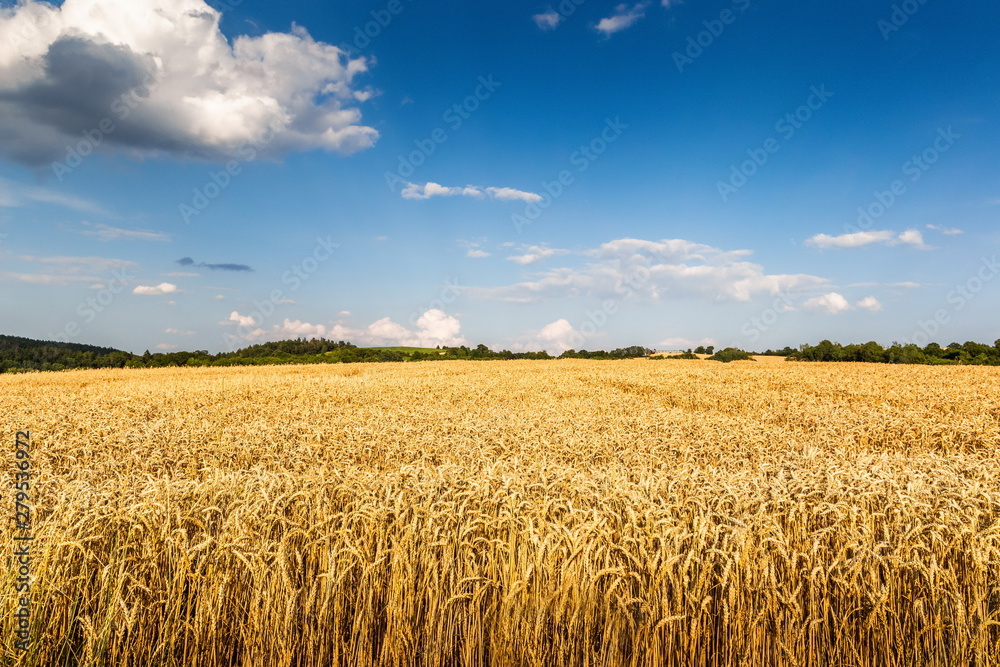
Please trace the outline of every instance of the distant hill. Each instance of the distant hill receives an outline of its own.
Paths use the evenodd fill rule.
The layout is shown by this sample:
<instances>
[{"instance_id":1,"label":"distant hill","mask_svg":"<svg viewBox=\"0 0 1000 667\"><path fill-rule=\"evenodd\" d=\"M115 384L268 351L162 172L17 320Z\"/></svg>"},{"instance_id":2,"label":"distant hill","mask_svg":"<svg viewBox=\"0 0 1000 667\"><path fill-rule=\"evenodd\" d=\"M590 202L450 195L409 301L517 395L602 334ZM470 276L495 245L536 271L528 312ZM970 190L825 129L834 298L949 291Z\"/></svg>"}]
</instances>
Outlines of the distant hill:
<instances>
[{"instance_id":1,"label":"distant hill","mask_svg":"<svg viewBox=\"0 0 1000 667\"><path fill-rule=\"evenodd\" d=\"M45 371L78 368L99 368L122 367L135 356L131 353L113 348L82 344L45 341L0 334L0 372L15 372L33 370Z\"/></svg>"},{"instance_id":2,"label":"distant hill","mask_svg":"<svg viewBox=\"0 0 1000 667\"><path fill-rule=\"evenodd\" d=\"M0 350L19 349L53 348L69 350L80 352L90 352L101 355L122 352L126 354L132 354L114 348L75 343L36 340L27 338L0 334Z\"/></svg>"}]
</instances>

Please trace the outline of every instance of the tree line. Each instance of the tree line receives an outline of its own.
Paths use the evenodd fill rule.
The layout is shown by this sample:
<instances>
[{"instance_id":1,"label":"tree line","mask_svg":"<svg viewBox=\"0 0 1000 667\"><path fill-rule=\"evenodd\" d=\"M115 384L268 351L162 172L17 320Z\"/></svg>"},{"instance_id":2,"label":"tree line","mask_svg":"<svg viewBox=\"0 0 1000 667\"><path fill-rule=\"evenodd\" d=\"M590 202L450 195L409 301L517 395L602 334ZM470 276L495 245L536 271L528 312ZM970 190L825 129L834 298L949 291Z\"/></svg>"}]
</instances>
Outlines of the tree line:
<instances>
[{"instance_id":1,"label":"tree line","mask_svg":"<svg viewBox=\"0 0 1000 667\"><path fill-rule=\"evenodd\" d=\"M349 342L324 339L295 339L251 345L234 351L212 354L204 350L135 354L117 349L83 344L43 341L0 334L0 372L48 371L84 368L141 368L199 366L221 366L332 363L412 362L446 360L582 359L607 360L648 357L655 352L643 346L632 346L610 350L568 350L555 357L544 351L531 352L495 351L482 344L475 346L440 346L434 349L359 347ZM707 354L709 360L725 362L748 359L754 354L782 356L791 361L854 362L901 364L1000 365L1000 339L991 346L975 342L951 343L945 347L933 342L922 348L916 345L895 343L887 348L875 342L844 345L825 340L818 344L754 353L730 347L716 352L713 346L700 347L675 355L649 357L653 359L698 359L698 354Z\"/></svg>"}]
</instances>

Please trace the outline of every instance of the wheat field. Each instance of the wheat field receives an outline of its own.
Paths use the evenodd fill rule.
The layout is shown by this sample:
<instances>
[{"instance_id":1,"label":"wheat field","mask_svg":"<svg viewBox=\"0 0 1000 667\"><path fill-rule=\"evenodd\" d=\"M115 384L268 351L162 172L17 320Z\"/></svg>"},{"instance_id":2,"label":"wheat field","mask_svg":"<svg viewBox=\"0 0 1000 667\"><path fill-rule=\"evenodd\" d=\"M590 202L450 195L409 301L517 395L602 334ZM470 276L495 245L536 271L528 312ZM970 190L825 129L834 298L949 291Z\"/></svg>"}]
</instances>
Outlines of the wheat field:
<instances>
[{"instance_id":1,"label":"wheat field","mask_svg":"<svg viewBox=\"0 0 1000 667\"><path fill-rule=\"evenodd\" d=\"M0 433L13 471L14 432L31 428L34 522L30 648L14 648L14 569L4 569L0 626L3 666L254 667L528 665L535 666L1000 665L1000 372L991 368L638 360L614 362L573 360L93 371L0 376ZM4 507L13 508L12 483L5 486ZM3 544L10 545L15 523L9 519Z\"/></svg>"}]
</instances>

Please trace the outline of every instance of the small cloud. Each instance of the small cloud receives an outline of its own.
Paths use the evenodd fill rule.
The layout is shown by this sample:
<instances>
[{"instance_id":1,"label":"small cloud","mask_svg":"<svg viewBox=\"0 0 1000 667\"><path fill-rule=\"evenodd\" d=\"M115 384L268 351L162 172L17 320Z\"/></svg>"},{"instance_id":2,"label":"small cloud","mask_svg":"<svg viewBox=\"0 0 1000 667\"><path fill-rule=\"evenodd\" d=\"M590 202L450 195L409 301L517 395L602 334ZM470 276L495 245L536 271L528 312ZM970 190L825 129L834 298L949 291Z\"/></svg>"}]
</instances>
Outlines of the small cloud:
<instances>
[{"instance_id":1,"label":"small cloud","mask_svg":"<svg viewBox=\"0 0 1000 667\"><path fill-rule=\"evenodd\" d=\"M469 249L466 253L466 257L473 258L483 258L490 257L492 253L479 249Z\"/></svg>"},{"instance_id":2,"label":"small cloud","mask_svg":"<svg viewBox=\"0 0 1000 667\"><path fill-rule=\"evenodd\" d=\"M841 313L850 309L850 305L844 296L836 292L832 292L821 296L813 298L805 302L805 307L813 309L822 310L832 315Z\"/></svg>"},{"instance_id":3,"label":"small cloud","mask_svg":"<svg viewBox=\"0 0 1000 667\"><path fill-rule=\"evenodd\" d=\"M436 196L465 196L477 198L488 197L494 199L510 201L515 200L520 200L528 202L540 202L544 197L535 193L518 190L506 187L484 187L467 185L463 187L453 186L445 186L432 182L421 184L409 183L401 192L403 199L420 200L429 199Z\"/></svg>"},{"instance_id":4,"label":"small cloud","mask_svg":"<svg viewBox=\"0 0 1000 667\"><path fill-rule=\"evenodd\" d=\"M244 327L254 326L256 322L252 316L244 316L239 314L238 311L232 311L227 321L223 322L223 324L235 324Z\"/></svg>"},{"instance_id":5,"label":"small cloud","mask_svg":"<svg viewBox=\"0 0 1000 667\"><path fill-rule=\"evenodd\" d=\"M504 188L488 187L484 189L492 198L510 201L519 200L531 203L542 201L543 197L535 193L517 190L512 188L502 187Z\"/></svg>"},{"instance_id":6,"label":"small cloud","mask_svg":"<svg viewBox=\"0 0 1000 667\"><path fill-rule=\"evenodd\" d=\"M155 296L167 294L176 293L178 289L176 285L169 283L162 283L155 286L138 286L133 289L133 294L149 296Z\"/></svg>"},{"instance_id":7,"label":"small cloud","mask_svg":"<svg viewBox=\"0 0 1000 667\"><path fill-rule=\"evenodd\" d=\"M929 248L924 243L923 237L921 232L917 230L907 230L902 233L894 240L894 244L910 245L917 248L924 249Z\"/></svg>"},{"instance_id":8,"label":"small cloud","mask_svg":"<svg viewBox=\"0 0 1000 667\"><path fill-rule=\"evenodd\" d=\"M507 257L508 260L523 265L531 264L554 256L568 254L568 250L550 248L546 246L531 245L531 246L522 247L523 254Z\"/></svg>"},{"instance_id":9,"label":"small cloud","mask_svg":"<svg viewBox=\"0 0 1000 667\"><path fill-rule=\"evenodd\" d=\"M959 235L964 233L964 231L960 229L954 228L949 228L930 224L926 224L926 229L936 230L945 235Z\"/></svg>"},{"instance_id":10,"label":"small cloud","mask_svg":"<svg viewBox=\"0 0 1000 667\"><path fill-rule=\"evenodd\" d=\"M374 239L375 241L380 242L387 241L389 237L385 235L375 236Z\"/></svg>"},{"instance_id":11,"label":"small cloud","mask_svg":"<svg viewBox=\"0 0 1000 667\"><path fill-rule=\"evenodd\" d=\"M185 257L175 261L182 266L194 266L206 268L210 270L217 271L215 270L238 272L252 272L253 268L245 264L227 263L207 263L203 262L197 263L190 257Z\"/></svg>"},{"instance_id":12,"label":"small cloud","mask_svg":"<svg viewBox=\"0 0 1000 667\"><path fill-rule=\"evenodd\" d=\"M563 19L562 15L551 9L543 13L535 14L532 18L539 29L546 31L554 30Z\"/></svg>"},{"instance_id":13,"label":"small cloud","mask_svg":"<svg viewBox=\"0 0 1000 667\"><path fill-rule=\"evenodd\" d=\"M343 310L338 313L339 316L343 317L347 317L351 316L351 312L347 310Z\"/></svg>"},{"instance_id":14,"label":"small cloud","mask_svg":"<svg viewBox=\"0 0 1000 667\"><path fill-rule=\"evenodd\" d=\"M880 230L878 231L865 231L845 234L837 236L832 236L825 234L818 234L806 240L804 245L825 249L835 248L840 249L852 249L875 244L888 245L909 245L917 248L926 249L921 232L917 230L907 230L899 234L889 230Z\"/></svg>"},{"instance_id":15,"label":"small cloud","mask_svg":"<svg viewBox=\"0 0 1000 667\"><path fill-rule=\"evenodd\" d=\"M168 334L179 335L194 335L197 333L194 331L185 331L179 330L175 328L169 328L164 331Z\"/></svg>"},{"instance_id":16,"label":"small cloud","mask_svg":"<svg viewBox=\"0 0 1000 667\"><path fill-rule=\"evenodd\" d=\"M170 241L170 236L164 233L157 232L146 230L129 230L100 223L91 223L85 221L81 223L84 228L80 233L84 235L95 236L104 241L109 241L122 239L131 240L158 241Z\"/></svg>"},{"instance_id":17,"label":"small cloud","mask_svg":"<svg viewBox=\"0 0 1000 667\"><path fill-rule=\"evenodd\" d=\"M191 278L198 277L201 275L197 273L187 272L169 272L163 275L167 277L178 278Z\"/></svg>"},{"instance_id":18,"label":"small cloud","mask_svg":"<svg viewBox=\"0 0 1000 667\"><path fill-rule=\"evenodd\" d=\"M216 300L224 300L225 298L225 296L221 294L217 294L214 298Z\"/></svg>"},{"instance_id":19,"label":"small cloud","mask_svg":"<svg viewBox=\"0 0 1000 667\"><path fill-rule=\"evenodd\" d=\"M165 343L161 343L156 346L156 349L165 351L169 351L178 349L179 345Z\"/></svg>"},{"instance_id":20,"label":"small cloud","mask_svg":"<svg viewBox=\"0 0 1000 667\"><path fill-rule=\"evenodd\" d=\"M872 312L877 312L882 310L882 304L873 296L868 296L857 302L856 307Z\"/></svg>"},{"instance_id":21,"label":"small cloud","mask_svg":"<svg viewBox=\"0 0 1000 667\"><path fill-rule=\"evenodd\" d=\"M615 13L611 16L600 20L596 26L596 30L604 34L605 38L613 34L631 27L645 16L645 9L648 4L644 2L632 5L631 6L626 3L620 4L615 8Z\"/></svg>"},{"instance_id":22,"label":"small cloud","mask_svg":"<svg viewBox=\"0 0 1000 667\"><path fill-rule=\"evenodd\" d=\"M894 232L888 231L864 231L836 236L830 236L826 234L818 234L806 240L804 245L820 248L855 248L877 243L884 243L892 240Z\"/></svg>"}]
</instances>

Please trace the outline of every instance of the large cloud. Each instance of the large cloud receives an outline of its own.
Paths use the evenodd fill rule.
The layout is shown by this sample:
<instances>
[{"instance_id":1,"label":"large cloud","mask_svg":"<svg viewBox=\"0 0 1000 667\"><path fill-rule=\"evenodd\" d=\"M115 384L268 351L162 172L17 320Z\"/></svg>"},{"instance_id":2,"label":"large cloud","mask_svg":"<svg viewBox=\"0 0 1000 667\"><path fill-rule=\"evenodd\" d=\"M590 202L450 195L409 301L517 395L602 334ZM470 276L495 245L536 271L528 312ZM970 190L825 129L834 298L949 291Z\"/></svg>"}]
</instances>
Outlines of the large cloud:
<instances>
[{"instance_id":1,"label":"large cloud","mask_svg":"<svg viewBox=\"0 0 1000 667\"><path fill-rule=\"evenodd\" d=\"M379 136L376 130L362 125L357 103L371 93L354 87L354 78L369 67L365 58L350 59L339 48L313 40L303 28L294 25L291 32L236 37L231 44L219 29L220 13L201 0L65 0L61 7L25 0L20 5L0 9L0 116L0 154L25 164L36 166L67 157L67 146L79 144L88 132L93 151L124 151L136 156L167 155L215 160L248 155L248 146L255 145L255 155L277 156L290 151L320 148L347 154L371 146Z\"/></svg>"},{"instance_id":2,"label":"large cloud","mask_svg":"<svg viewBox=\"0 0 1000 667\"><path fill-rule=\"evenodd\" d=\"M475 298L522 302L590 296L603 298L638 297L656 300L675 298L696 297L728 301L747 301L758 296L799 289L815 288L828 282L822 278L805 274L769 274L759 265L745 260L750 250L727 251L681 239L654 241L627 238L615 240L583 253L592 260L581 267L561 267L534 274L534 279L506 286L486 288L466 288L464 294Z\"/></svg>"},{"instance_id":3,"label":"large cloud","mask_svg":"<svg viewBox=\"0 0 1000 667\"><path fill-rule=\"evenodd\" d=\"M426 347L467 345L468 341L461 335L461 324L456 318L436 309L430 309L416 320L417 330L411 330L387 317L380 319L362 328L353 328L340 323L314 324L297 320L284 319L282 323L273 325L269 328L257 327L254 318L233 311L227 321L222 324L238 325L237 338L252 343L302 337L309 338L323 337L334 340L344 340L363 346L403 346Z\"/></svg>"}]
</instances>

